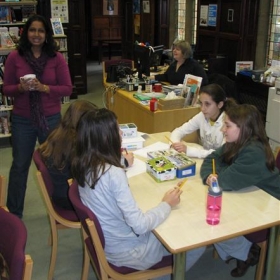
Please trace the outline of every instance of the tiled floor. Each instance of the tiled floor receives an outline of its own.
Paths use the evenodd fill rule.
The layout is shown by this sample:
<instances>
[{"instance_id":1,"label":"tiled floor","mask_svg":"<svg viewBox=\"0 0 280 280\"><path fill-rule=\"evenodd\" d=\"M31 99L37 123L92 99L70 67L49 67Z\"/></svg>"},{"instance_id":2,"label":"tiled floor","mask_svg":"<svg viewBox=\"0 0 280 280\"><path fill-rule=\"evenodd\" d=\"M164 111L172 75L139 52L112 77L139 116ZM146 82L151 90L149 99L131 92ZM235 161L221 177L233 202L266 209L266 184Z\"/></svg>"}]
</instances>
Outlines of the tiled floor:
<instances>
[{"instance_id":1,"label":"tiled floor","mask_svg":"<svg viewBox=\"0 0 280 280\"><path fill-rule=\"evenodd\" d=\"M26 252L31 255L34 262L33 275L32 279L37 280L46 280L47 276L50 257L50 248L48 245L48 239L50 230L45 208L41 195L38 188L35 173L36 172L33 162L29 171L28 186L26 194L25 207L23 220L27 227L28 231L28 240L26 248ZM79 230L72 229L70 230L64 230L59 233L59 238L58 253L54 279L59 280L79 280L81 275L82 261L82 247L81 238ZM213 280L219 279L226 280L235 279L230 276L230 272L234 267L235 263L226 264L219 259L212 258L212 249L210 246L201 259L188 271L186 279L195 280ZM79 99L87 99L99 106L103 106L103 95L104 89L102 85L102 75L101 66L96 63L89 63L88 72L88 94L79 97ZM0 148L0 173L8 178L9 169L11 165L11 147L6 148ZM240 279L245 280L254 280L255 267L250 267L245 276ZM96 278L92 268L90 268L89 280L95 280ZM280 266L278 263L278 269L277 274L274 279L267 279L272 280L280 279ZM67 103L63 107L64 112L67 107Z\"/></svg>"}]
</instances>

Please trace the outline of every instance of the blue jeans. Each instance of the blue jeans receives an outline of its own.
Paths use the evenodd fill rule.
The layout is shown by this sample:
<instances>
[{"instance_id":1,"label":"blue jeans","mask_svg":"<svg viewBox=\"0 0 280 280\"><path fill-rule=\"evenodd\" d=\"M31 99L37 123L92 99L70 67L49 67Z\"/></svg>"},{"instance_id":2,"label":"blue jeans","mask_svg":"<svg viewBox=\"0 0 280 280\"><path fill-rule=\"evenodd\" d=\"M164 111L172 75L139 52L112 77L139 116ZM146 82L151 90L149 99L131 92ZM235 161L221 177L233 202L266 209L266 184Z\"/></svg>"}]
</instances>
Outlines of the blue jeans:
<instances>
[{"instance_id":1,"label":"blue jeans","mask_svg":"<svg viewBox=\"0 0 280 280\"><path fill-rule=\"evenodd\" d=\"M45 141L50 131L52 131L59 123L61 118L61 114L57 112L57 114L47 117L47 121L49 129L48 131L42 131L33 126L31 120L17 115L12 115L12 125L11 129L12 137L12 152L13 160L12 165L10 170L9 179L7 201L7 206L10 212L22 218L23 212L25 195L27 184L28 173L37 139L40 144Z\"/></svg>"}]
</instances>

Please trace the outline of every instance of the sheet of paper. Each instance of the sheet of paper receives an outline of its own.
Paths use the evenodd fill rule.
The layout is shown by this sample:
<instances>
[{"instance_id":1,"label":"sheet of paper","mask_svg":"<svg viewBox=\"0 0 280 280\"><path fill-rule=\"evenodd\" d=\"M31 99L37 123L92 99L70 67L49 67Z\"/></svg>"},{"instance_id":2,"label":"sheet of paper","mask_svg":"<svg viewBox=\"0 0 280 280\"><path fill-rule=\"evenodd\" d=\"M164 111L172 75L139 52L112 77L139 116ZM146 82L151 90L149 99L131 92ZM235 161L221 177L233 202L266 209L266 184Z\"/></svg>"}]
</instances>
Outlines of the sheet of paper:
<instances>
[{"instance_id":1,"label":"sheet of paper","mask_svg":"<svg viewBox=\"0 0 280 280\"><path fill-rule=\"evenodd\" d=\"M147 158L147 152L159 150L162 150L169 149L169 144L161 142L157 142L153 144L145 147L141 149L139 149L133 152L134 154L142 157Z\"/></svg>"},{"instance_id":2,"label":"sheet of paper","mask_svg":"<svg viewBox=\"0 0 280 280\"><path fill-rule=\"evenodd\" d=\"M134 158L134 162L132 166L127 168L126 170L126 174L128 178L130 178L139 174L146 172L146 163L140 159Z\"/></svg>"}]
</instances>

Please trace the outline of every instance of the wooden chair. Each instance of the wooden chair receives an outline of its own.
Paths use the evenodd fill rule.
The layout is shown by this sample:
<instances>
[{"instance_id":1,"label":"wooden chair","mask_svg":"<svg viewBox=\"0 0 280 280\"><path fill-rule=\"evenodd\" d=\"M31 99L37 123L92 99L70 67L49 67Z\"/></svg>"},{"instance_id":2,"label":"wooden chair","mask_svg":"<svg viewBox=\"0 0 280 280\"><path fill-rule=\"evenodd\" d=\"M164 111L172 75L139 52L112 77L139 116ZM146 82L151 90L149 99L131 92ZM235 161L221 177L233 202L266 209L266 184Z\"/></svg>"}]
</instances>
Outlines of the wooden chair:
<instances>
[{"instance_id":1,"label":"wooden chair","mask_svg":"<svg viewBox=\"0 0 280 280\"><path fill-rule=\"evenodd\" d=\"M31 280L33 266L33 262L30 256L25 254L25 249L27 238L27 231L25 226L21 219L20 219L15 215L0 207L0 252L4 259L6 265L9 271L9 279L14 280ZM1 276L0 274L0 279L2 279Z\"/></svg>"},{"instance_id":2,"label":"wooden chair","mask_svg":"<svg viewBox=\"0 0 280 280\"><path fill-rule=\"evenodd\" d=\"M106 280L110 279L119 280L132 280L149 279L158 277L172 273L172 266L173 258L171 255L163 258L161 262L158 263L148 270L139 271L128 267L118 267L108 262L104 251L105 241L102 229L96 216L90 209L83 204L79 196L78 185L75 180L70 187L69 193L69 197L81 221L84 240L85 248L89 256L87 260L88 263L84 262L83 280L87 279L89 264L89 257L99 280Z\"/></svg>"},{"instance_id":3,"label":"wooden chair","mask_svg":"<svg viewBox=\"0 0 280 280\"><path fill-rule=\"evenodd\" d=\"M6 194L7 190L6 179L4 176L0 175L0 207L6 205Z\"/></svg>"},{"instance_id":4,"label":"wooden chair","mask_svg":"<svg viewBox=\"0 0 280 280\"><path fill-rule=\"evenodd\" d=\"M38 170L37 173L37 177L38 181L43 197L46 206L51 228L51 242L52 248L48 279L51 280L53 279L57 253L58 235L58 230L63 229L76 228L81 229L81 224L74 210L68 210L61 208L57 206L53 203L51 198L53 193L54 187L51 178L38 150L36 150L33 155L33 160Z\"/></svg>"}]
</instances>

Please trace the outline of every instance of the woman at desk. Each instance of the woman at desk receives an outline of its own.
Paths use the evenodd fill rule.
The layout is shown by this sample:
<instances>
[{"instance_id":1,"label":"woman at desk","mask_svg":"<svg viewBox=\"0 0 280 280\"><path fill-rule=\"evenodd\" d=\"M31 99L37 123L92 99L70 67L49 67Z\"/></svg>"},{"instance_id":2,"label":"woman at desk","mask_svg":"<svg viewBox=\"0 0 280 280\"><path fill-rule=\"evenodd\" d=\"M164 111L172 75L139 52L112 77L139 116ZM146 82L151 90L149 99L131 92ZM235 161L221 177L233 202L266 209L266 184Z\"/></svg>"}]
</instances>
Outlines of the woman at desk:
<instances>
[{"instance_id":1,"label":"woman at desk","mask_svg":"<svg viewBox=\"0 0 280 280\"><path fill-rule=\"evenodd\" d=\"M182 192L179 188L173 188L167 192L157 206L144 213L138 207L131 193L125 171L120 163L121 151L121 136L115 113L103 108L94 113L94 111L88 112L81 117L77 130L76 149L76 155L74 159L72 167L73 175L76 179L79 185L79 191L81 199L85 205L93 211L97 217L99 221L105 237L105 249L106 257L109 262L117 266L124 266L133 268L139 270L144 270L149 268L161 261L163 257L170 254L151 231L164 221L170 214L172 207L176 206L180 201L180 196ZM199 249L193 250L187 253L187 269L191 267L202 254L205 249L204 247Z\"/></svg>"},{"instance_id":2,"label":"woman at desk","mask_svg":"<svg viewBox=\"0 0 280 280\"><path fill-rule=\"evenodd\" d=\"M179 40L181 41L175 41L173 45L173 56L174 60L168 68L164 74L159 74L150 78L160 81L167 82L173 85L183 84L184 79L186 74L191 74L197 76L202 77L202 86L208 84L208 78L206 73L201 65L197 61L192 58L192 50L190 45L188 42Z\"/></svg>"},{"instance_id":3,"label":"woman at desk","mask_svg":"<svg viewBox=\"0 0 280 280\"><path fill-rule=\"evenodd\" d=\"M252 105L244 104L235 106L226 110L225 121L222 130L225 136L226 143L204 159L200 172L203 182L209 185L212 177L217 177L220 187L225 191L237 191L252 186L256 186L280 200L280 176L279 171L275 165L275 159L269 144L263 123L262 117L256 107ZM240 277L244 275L249 267L257 264L259 251L256 244L253 244L243 236L214 244L222 260L230 259L232 257L237 259L237 267L230 272L233 277ZM216 167L216 174L212 174L212 160L215 159Z\"/></svg>"},{"instance_id":4,"label":"woman at desk","mask_svg":"<svg viewBox=\"0 0 280 280\"><path fill-rule=\"evenodd\" d=\"M174 130L171 134L172 147L179 152L183 152L187 154L187 156L193 157L204 158L224 143L224 137L221 129L223 125L224 113L225 108L236 104L234 100L226 97L226 94L222 88L222 87L217 84L209 84L209 85L202 87L199 94L199 101L201 108L201 112L196 115L190 120ZM201 148L186 146L181 140L182 138L191 133L199 130L200 136Z\"/></svg>"}]
</instances>

